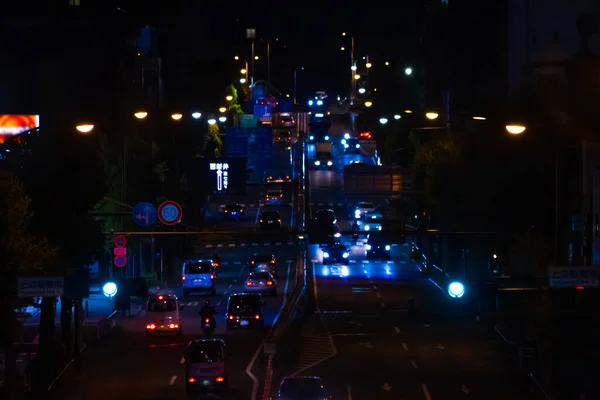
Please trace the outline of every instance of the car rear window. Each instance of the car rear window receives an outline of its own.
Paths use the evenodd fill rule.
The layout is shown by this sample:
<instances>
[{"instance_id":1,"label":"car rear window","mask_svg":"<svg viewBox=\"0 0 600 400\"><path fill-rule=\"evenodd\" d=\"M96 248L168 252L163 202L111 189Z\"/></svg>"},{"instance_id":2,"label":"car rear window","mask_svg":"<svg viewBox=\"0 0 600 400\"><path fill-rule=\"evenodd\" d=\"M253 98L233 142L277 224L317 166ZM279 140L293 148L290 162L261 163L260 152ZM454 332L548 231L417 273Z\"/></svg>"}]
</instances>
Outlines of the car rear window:
<instances>
[{"instance_id":1,"label":"car rear window","mask_svg":"<svg viewBox=\"0 0 600 400\"><path fill-rule=\"evenodd\" d=\"M189 350L186 358L188 362L193 363L214 363L223 361L223 353L220 345L216 343L205 343L201 344L196 344L191 346Z\"/></svg>"},{"instance_id":2,"label":"car rear window","mask_svg":"<svg viewBox=\"0 0 600 400\"><path fill-rule=\"evenodd\" d=\"M277 197L281 195L281 192L275 191L269 191L268 193L267 191L267 196L273 197Z\"/></svg>"},{"instance_id":3,"label":"car rear window","mask_svg":"<svg viewBox=\"0 0 600 400\"><path fill-rule=\"evenodd\" d=\"M294 398L315 400L325 398L326 393L322 386L320 381L315 379L287 379L282 384L279 391L280 396Z\"/></svg>"},{"instance_id":4,"label":"car rear window","mask_svg":"<svg viewBox=\"0 0 600 400\"><path fill-rule=\"evenodd\" d=\"M228 312L233 313L246 313L257 312L261 311L260 298L259 296L253 296L246 295L242 296L236 296L230 299Z\"/></svg>"},{"instance_id":5,"label":"car rear window","mask_svg":"<svg viewBox=\"0 0 600 400\"><path fill-rule=\"evenodd\" d=\"M270 274L266 272L256 272L250 275L250 279L254 280L257 279L270 279Z\"/></svg>"},{"instance_id":6,"label":"car rear window","mask_svg":"<svg viewBox=\"0 0 600 400\"><path fill-rule=\"evenodd\" d=\"M358 203L358 207L361 208L374 208L374 204L373 203L361 202L362 203Z\"/></svg>"},{"instance_id":7,"label":"car rear window","mask_svg":"<svg viewBox=\"0 0 600 400\"><path fill-rule=\"evenodd\" d=\"M272 260L272 256L270 255L266 255L262 254L264 255L258 255L254 256L254 261L257 262L269 262Z\"/></svg>"},{"instance_id":8,"label":"car rear window","mask_svg":"<svg viewBox=\"0 0 600 400\"><path fill-rule=\"evenodd\" d=\"M148 303L147 312L175 312L177 309L176 301L173 299L167 299L163 300L155 299L151 299Z\"/></svg>"},{"instance_id":9,"label":"car rear window","mask_svg":"<svg viewBox=\"0 0 600 400\"><path fill-rule=\"evenodd\" d=\"M184 270L184 274L210 274L211 272L211 263L209 262L187 262L185 265Z\"/></svg>"},{"instance_id":10,"label":"car rear window","mask_svg":"<svg viewBox=\"0 0 600 400\"><path fill-rule=\"evenodd\" d=\"M278 219L280 218L279 213L275 212L265 212L262 214L262 218L265 219Z\"/></svg>"}]
</instances>

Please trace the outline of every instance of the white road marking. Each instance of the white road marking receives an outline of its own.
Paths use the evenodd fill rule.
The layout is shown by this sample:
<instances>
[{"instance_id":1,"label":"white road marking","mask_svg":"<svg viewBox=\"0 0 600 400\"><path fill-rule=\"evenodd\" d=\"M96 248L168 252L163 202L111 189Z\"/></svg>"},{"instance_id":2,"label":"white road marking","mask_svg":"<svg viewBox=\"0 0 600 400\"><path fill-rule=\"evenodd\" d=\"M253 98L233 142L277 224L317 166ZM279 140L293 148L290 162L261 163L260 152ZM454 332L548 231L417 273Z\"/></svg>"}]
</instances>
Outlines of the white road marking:
<instances>
[{"instance_id":1,"label":"white road marking","mask_svg":"<svg viewBox=\"0 0 600 400\"><path fill-rule=\"evenodd\" d=\"M348 384L347 387L347 400L352 400L352 392L350 384Z\"/></svg>"},{"instance_id":2,"label":"white road marking","mask_svg":"<svg viewBox=\"0 0 600 400\"><path fill-rule=\"evenodd\" d=\"M426 399L427 400L432 400L427 386L426 384L423 384L421 385L423 393Z\"/></svg>"},{"instance_id":3,"label":"white road marking","mask_svg":"<svg viewBox=\"0 0 600 400\"><path fill-rule=\"evenodd\" d=\"M425 328L429 328L431 326L427 324L424 324L424 325Z\"/></svg>"},{"instance_id":4,"label":"white road marking","mask_svg":"<svg viewBox=\"0 0 600 400\"><path fill-rule=\"evenodd\" d=\"M227 246L231 247L235 247L235 244L231 243Z\"/></svg>"},{"instance_id":5,"label":"white road marking","mask_svg":"<svg viewBox=\"0 0 600 400\"><path fill-rule=\"evenodd\" d=\"M237 283L237 279L233 279L235 280L232 282Z\"/></svg>"},{"instance_id":6,"label":"white road marking","mask_svg":"<svg viewBox=\"0 0 600 400\"><path fill-rule=\"evenodd\" d=\"M461 387L461 391L466 394L467 394L470 392L470 388L469 390L468 387L464 384L462 384Z\"/></svg>"},{"instance_id":7,"label":"white road marking","mask_svg":"<svg viewBox=\"0 0 600 400\"><path fill-rule=\"evenodd\" d=\"M169 386L172 386L175 382L177 378L177 376L175 375L173 375L170 380L169 382Z\"/></svg>"},{"instance_id":8,"label":"white road marking","mask_svg":"<svg viewBox=\"0 0 600 400\"><path fill-rule=\"evenodd\" d=\"M260 213L260 209L261 211L260 206L257 211L255 220L255 224L258 224ZM255 244L253 243L252 245L254 246Z\"/></svg>"},{"instance_id":9,"label":"white road marking","mask_svg":"<svg viewBox=\"0 0 600 400\"><path fill-rule=\"evenodd\" d=\"M400 327L394 326L394 329L397 334L400 334L401 332L399 328Z\"/></svg>"},{"instance_id":10,"label":"white road marking","mask_svg":"<svg viewBox=\"0 0 600 400\"><path fill-rule=\"evenodd\" d=\"M385 308L385 303L383 302L380 303L381 307L381 308Z\"/></svg>"},{"instance_id":11,"label":"white road marking","mask_svg":"<svg viewBox=\"0 0 600 400\"><path fill-rule=\"evenodd\" d=\"M287 302L289 285L290 274L291 270L291 261L288 261L288 265L286 279L284 287L284 294L282 304L280 308L278 313L272 323L272 326L274 326Z\"/></svg>"},{"instance_id":12,"label":"white road marking","mask_svg":"<svg viewBox=\"0 0 600 400\"><path fill-rule=\"evenodd\" d=\"M208 244L207 243L206 248L211 248L214 246L212 244Z\"/></svg>"},{"instance_id":13,"label":"white road marking","mask_svg":"<svg viewBox=\"0 0 600 400\"><path fill-rule=\"evenodd\" d=\"M223 244L217 244L217 248L222 248L223 246Z\"/></svg>"},{"instance_id":14,"label":"white road marking","mask_svg":"<svg viewBox=\"0 0 600 400\"><path fill-rule=\"evenodd\" d=\"M408 351L408 347L407 347L406 343L403 342L402 344L402 348L403 347L405 351Z\"/></svg>"},{"instance_id":15,"label":"white road marking","mask_svg":"<svg viewBox=\"0 0 600 400\"><path fill-rule=\"evenodd\" d=\"M376 293L377 298L381 298L381 294L380 293Z\"/></svg>"},{"instance_id":16,"label":"white road marking","mask_svg":"<svg viewBox=\"0 0 600 400\"><path fill-rule=\"evenodd\" d=\"M230 284L229 287L230 289L232 286L232 284Z\"/></svg>"},{"instance_id":17,"label":"white road marking","mask_svg":"<svg viewBox=\"0 0 600 400\"><path fill-rule=\"evenodd\" d=\"M184 364L185 362L185 357L182 357L180 360L180 364Z\"/></svg>"},{"instance_id":18,"label":"white road marking","mask_svg":"<svg viewBox=\"0 0 600 400\"><path fill-rule=\"evenodd\" d=\"M373 285L373 289L376 290L378 289L376 285Z\"/></svg>"},{"instance_id":19,"label":"white road marking","mask_svg":"<svg viewBox=\"0 0 600 400\"><path fill-rule=\"evenodd\" d=\"M417 369L417 366L415 361L413 360L410 361L412 367L415 369Z\"/></svg>"},{"instance_id":20,"label":"white road marking","mask_svg":"<svg viewBox=\"0 0 600 400\"><path fill-rule=\"evenodd\" d=\"M445 345L444 347L443 345L438 343L437 346L437 347L439 350L443 350L445 349Z\"/></svg>"}]
</instances>

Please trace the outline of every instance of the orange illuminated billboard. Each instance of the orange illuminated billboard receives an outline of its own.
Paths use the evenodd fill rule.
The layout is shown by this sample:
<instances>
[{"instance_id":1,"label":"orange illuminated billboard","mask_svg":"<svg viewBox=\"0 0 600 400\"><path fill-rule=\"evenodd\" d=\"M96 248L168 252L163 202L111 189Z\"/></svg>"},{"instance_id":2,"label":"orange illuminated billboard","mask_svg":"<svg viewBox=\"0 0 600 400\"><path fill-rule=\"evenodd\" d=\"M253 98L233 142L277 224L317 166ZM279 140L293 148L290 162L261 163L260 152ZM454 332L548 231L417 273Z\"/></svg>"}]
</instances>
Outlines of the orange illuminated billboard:
<instances>
[{"instance_id":1,"label":"orange illuminated billboard","mask_svg":"<svg viewBox=\"0 0 600 400\"><path fill-rule=\"evenodd\" d=\"M0 143L5 142L10 137L24 132L39 127L39 115L27 115L5 114L0 114Z\"/></svg>"}]
</instances>

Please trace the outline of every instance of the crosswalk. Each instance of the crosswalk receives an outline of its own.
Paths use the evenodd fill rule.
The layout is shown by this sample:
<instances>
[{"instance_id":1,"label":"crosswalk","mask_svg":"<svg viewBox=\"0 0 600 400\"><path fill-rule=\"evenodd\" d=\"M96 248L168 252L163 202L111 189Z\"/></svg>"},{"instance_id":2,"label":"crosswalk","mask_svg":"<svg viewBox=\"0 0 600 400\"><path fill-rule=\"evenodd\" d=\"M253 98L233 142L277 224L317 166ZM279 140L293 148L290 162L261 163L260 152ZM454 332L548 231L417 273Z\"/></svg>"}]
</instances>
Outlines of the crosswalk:
<instances>
[{"instance_id":1,"label":"crosswalk","mask_svg":"<svg viewBox=\"0 0 600 400\"><path fill-rule=\"evenodd\" d=\"M295 371L292 376L297 375L310 368L328 359L336 354L336 350L331 337L325 328L319 315L314 314L309 317L307 322L303 324L301 332L302 340L302 348L295 364Z\"/></svg>"}]
</instances>

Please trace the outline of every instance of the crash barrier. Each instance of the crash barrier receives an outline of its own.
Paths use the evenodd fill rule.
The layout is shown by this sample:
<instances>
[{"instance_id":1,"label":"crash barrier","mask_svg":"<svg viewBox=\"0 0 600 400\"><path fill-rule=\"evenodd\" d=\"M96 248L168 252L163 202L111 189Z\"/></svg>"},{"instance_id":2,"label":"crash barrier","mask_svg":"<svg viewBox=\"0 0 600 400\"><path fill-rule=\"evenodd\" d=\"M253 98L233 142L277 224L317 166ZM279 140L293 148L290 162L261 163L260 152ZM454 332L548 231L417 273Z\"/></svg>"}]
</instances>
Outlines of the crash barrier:
<instances>
[{"instance_id":1,"label":"crash barrier","mask_svg":"<svg viewBox=\"0 0 600 400\"><path fill-rule=\"evenodd\" d=\"M514 368L515 363L519 370L525 374L529 382L532 394L532 399L548 400L552 400L552 398L539 382L531 371L531 367L535 357L535 349L529 344L520 344L514 341L509 340L502 332L497 325L493 325L493 332L501 348L501 353L505 355L511 363Z\"/></svg>"}]
</instances>

